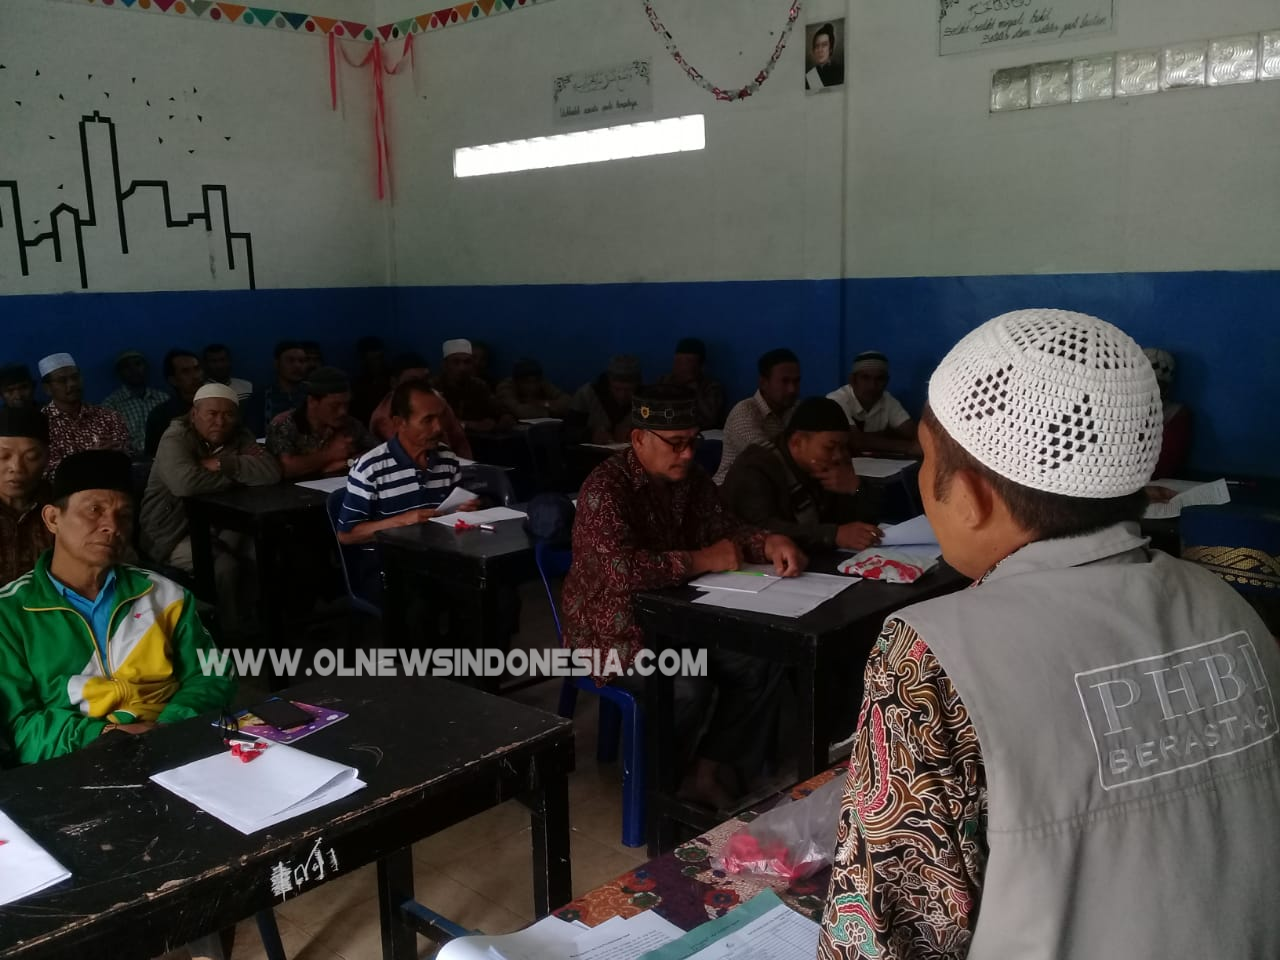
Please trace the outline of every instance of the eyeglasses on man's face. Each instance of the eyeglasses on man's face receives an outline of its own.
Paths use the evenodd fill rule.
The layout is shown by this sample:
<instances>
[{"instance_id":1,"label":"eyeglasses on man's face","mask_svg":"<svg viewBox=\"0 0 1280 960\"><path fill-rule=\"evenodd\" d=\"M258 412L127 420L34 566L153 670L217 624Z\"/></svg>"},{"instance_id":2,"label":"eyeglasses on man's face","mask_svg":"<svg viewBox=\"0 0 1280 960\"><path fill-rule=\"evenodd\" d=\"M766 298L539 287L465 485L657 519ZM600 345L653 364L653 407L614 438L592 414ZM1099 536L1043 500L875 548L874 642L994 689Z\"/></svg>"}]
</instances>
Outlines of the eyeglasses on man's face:
<instances>
[{"instance_id":1,"label":"eyeglasses on man's face","mask_svg":"<svg viewBox=\"0 0 1280 960\"><path fill-rule=\"evenodd\" d=\"M699 433L691 437L683 437L670 440L653 430L648 430L649 433L665 444L677 455L696 448L704 439L703 435Z\"/></svg>"}]
</instances>

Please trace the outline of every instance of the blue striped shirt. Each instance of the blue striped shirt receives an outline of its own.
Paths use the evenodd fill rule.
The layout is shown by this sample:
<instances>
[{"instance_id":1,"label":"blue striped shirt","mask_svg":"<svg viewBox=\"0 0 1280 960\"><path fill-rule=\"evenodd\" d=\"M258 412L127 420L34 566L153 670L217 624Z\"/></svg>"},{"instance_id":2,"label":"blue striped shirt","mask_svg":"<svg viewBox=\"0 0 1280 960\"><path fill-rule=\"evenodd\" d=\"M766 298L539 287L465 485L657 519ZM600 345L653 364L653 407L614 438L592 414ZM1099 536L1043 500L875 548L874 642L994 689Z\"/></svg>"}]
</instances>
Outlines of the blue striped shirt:
<instances>
[{"instance_id":1,"label":"blue striped shirt","mask_svg":"<svg viewBox=\"0 0 1280 960\"><path fill-rule=\"evenodd\" d=\"M405 451L395 436L362 456L349 471L346 490L338 517L338 528L344 532L363 522L380 520L416 509L436 507L448 496L458 481L460 466L457 456L448 448L442 445L429 454L426 469L420 468Z\"/></svg>"}]
</instances>

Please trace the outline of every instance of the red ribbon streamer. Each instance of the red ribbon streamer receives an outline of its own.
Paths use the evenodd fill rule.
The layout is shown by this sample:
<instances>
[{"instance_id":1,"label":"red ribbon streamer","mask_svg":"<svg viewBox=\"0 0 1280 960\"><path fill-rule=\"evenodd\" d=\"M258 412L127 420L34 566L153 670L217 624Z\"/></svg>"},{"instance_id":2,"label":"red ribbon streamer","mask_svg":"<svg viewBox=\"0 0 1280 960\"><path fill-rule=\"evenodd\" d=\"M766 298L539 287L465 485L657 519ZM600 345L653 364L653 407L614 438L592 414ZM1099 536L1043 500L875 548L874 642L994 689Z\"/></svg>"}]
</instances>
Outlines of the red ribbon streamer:
<instances>
[{"instance_id":1,"label":"red ribbon streamer","mask_svg":"<svg viewBox=\"0 0 1280 960\"><path fill-rule=\"evenodd\" d=\"M329 64L331 101L332 109L337 110L337 53L341 52L344 62L355 68L362 68L372 61L374 78L374 110L373 117L377 180L377 195L380 200L386 198L390 176L390 156L387 129L387 117L383 76L397 75L407 62L416 67L412 34L406 35L401 57L394 67L387 68L380 40L375 39L368 53L358 62L353 62L348 56L345 49L337 43L334 34L329 33Z\"/></svg>"}]
</instances>

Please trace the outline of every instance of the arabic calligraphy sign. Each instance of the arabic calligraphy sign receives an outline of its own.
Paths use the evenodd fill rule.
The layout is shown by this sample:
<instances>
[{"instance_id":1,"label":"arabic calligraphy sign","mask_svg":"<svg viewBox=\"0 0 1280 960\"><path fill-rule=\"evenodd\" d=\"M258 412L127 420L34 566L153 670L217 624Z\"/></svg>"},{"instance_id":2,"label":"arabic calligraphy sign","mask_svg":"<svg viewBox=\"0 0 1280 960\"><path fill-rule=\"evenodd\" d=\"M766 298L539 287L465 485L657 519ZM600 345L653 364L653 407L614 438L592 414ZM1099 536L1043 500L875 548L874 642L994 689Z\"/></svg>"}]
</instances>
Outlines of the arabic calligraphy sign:
<instances>
[{"instance_id":1,"label":"arabic calligraphy sign","mask_svg":"<svg viewBox=\"0 0 1280 960\"><path fill-rule=\"evenodd\" d=\"M639 59L609 67L576 72L556 77L554 82L553 121L556 125L608 125L631 122L631 118L653 113L653 106L649 59Z\"/></svg>"}]
</instances>

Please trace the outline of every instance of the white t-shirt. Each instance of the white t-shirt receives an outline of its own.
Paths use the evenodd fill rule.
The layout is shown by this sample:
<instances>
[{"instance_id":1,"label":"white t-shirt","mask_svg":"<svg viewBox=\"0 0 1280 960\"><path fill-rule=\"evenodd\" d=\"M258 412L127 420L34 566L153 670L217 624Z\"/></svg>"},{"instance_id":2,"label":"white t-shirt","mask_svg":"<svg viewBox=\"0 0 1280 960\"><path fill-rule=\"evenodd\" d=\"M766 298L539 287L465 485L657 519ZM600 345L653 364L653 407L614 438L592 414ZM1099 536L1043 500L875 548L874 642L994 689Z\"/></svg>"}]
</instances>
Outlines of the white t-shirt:
<instances>
[{"instance_id":1,"label":"white t-shirt","mask_svg":"<svg viewBox=\"0 0 1280 960\"><path fill-rule=\"evenodd\" d=\"M851 385L847 384L826 396L830 399L835 400L842 408L852 424L856 423L863 432L877 433L898 427L911 419L904 407L890 394L886 391L870 410L864 410L857 398Z\"/></svg>"}]
</instances>

